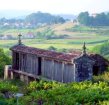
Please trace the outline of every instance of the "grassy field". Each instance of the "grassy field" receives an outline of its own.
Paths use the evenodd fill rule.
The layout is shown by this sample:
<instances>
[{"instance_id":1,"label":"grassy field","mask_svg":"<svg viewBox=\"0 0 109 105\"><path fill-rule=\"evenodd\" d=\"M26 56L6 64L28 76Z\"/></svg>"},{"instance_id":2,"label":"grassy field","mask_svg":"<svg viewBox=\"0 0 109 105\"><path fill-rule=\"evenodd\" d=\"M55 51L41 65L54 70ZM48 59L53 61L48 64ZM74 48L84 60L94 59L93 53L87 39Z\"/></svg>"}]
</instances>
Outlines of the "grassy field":
<instances>
[{"instance_id":1,"label":"grassy field","mask_svg":"<svg viewBox=\"0 0 109 105\"><path fill-rule=\"evenodd\" d=\"M68 23L60 24L49 25L47 26L41 27L34 29L0 29L0 34L4 34L5 35L10 34L16 36L20 33L23 35L29 32L33 32L35 35L37 32L41 32L49 28L54 31L56 35L63 35L65 34L69 36L68 38L64 39L53 39L49 40L45 39L23 39L23 43L26 45L30 46L44 49L48 49L51 45L52 46L58 49L64 49L62 48L69 49L82 49L82 46L85 41L86 43L87 49L89 49L89 50L95 46L96 45L98 45L108 41L109 39L109 27L92 27L80 26L76 26L71 22L66 22ZM9 48L14 45L17 44L17 40L0 40L0 48L4 48L6 52Z\"/></svg>"},{"instance_id":2,"label":"grassy field","mask_svg":"<svg viewBox=\"0 0 109 105\"><path fill-rule=\"evenodd\" d=\"M103 35L103 37L99 36L100 37L94 37L93 39L88 37L82 38L82 36L77 38L76 37L73 39L54 39L50 40L38 39L30 39L22 40L22 41L25 45L38 48L47 49L51 46L52 46L58 49L64 49L62 48L69 49L82 49L83 43L86 42L87 49L91 49L92 48L96 45L98 45L104 43L106 41L108 41L108 37L104 37ZM5 51L8 51L9 48L16 44L17 44L18 41L16 40L0 40L0 47L5 49Z\"/></svg>"}]
</instances>

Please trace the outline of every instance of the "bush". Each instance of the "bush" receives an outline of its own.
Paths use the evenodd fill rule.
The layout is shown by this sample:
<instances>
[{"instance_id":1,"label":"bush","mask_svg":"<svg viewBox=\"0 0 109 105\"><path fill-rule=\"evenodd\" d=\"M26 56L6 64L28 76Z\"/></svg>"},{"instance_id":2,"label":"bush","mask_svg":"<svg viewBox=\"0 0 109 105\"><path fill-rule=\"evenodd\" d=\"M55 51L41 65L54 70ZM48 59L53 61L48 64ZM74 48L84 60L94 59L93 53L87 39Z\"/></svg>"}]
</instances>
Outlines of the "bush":
<instances>
[{"instance_id":1,"label":"bush","mask_svg":"<svg viewBox=\"0 0 109 105\"><path fill-rule=\"evenodd\" d=\"M34 81L29 83L29 84L26 88L27 92L30 92L44 90L52 89L58 87L59 87L64 84L61 83L53 82L42 81L41 79L41 81L37 82L39 81Z\"/></svg>"},{"instance_id":2,"label":"bush","mask_svg":"<svg viewBox=\"0 0 109 105\"><path fill-rule=\"evenodd\" d=\"M16 92L18 89L18 87L12 84L7 81L6 82L2 81L0 81L0 92L11 91L12 92Z\"/></svg>"},{"instance_id":3,"label":"bush","mask_svg":"<svg viewBox=\"0 0 109 105\"><path fill-rule=\"evenodd\" d=\"M93 76L93 81L95 82L102 81L109 82L109 72L104 72L104 73L98 76Z\"/></svg>"},{"instance_id":4,"label":"bush","mask_svg":"<svg viewBox=\"0 0 109 105\"><path fill-rule=\"evenodd\" d=\"M20 98L20 104L22 105L26 105L27 102L28 104L29 105L33 105L31 104L40 105L72 105L108 105L109 95L109 84L106 82L100 82L94 83L90 81L86 81L78 83L76 82L71 83L67 84L62 84L54 82L47 82L43 81L37 82L33 81L35 82L31 82L27 87L28 90L29 88L29 93L28 91L26 96Z\"/></svg>"},{"instance_id":5,"label":"bush","mask_svg":"<svg viewBox=\"0 0 109 105\"><path fill-rule=\"evenodd\" d=\"M5 54L3 50L4 49L0 49L0 76L3 76L4 66L7 65L11 64L11 59L6 55Z\"/></svg>"},{"instance_id":6,"label":"bush","mask_svg":"<svg viewBox=\"0 0 109 105\"><path fill-rule=\"evenodd\" d=\"M96 53L100 54L104 56L108 54L109 54L109 42L106 42L101 45L98 45L93 48L92 50L95 54Z\"/></svg>"},{"instance_id":7,"label":"bush","mask_svg":"<svg viewBox=\"0 0 109 105\"><path fill-rule=\"evenodd\" d=\"M52 46L51 46L47 49L53 51L57 51L57 48L56 48Z\"/></svg>"}]
</instances>

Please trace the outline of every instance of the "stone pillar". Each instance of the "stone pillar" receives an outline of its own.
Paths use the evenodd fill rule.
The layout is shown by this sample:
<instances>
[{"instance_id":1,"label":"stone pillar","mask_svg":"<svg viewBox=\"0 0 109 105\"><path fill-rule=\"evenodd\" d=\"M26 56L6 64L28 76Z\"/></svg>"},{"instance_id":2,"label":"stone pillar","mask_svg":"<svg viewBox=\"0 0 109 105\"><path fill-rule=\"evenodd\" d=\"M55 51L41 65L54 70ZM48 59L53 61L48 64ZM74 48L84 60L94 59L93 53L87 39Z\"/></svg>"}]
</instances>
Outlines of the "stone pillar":
<instances>
[{"instance_id":1,"label":"stone pillar","mask_svg":"<svg viewBox=\"0 0 109 105\"><path fill-rule=\"evenodd\" d=\"M24 80L27 85L29 82L29 77L27 76L25 76Z\"/></svg>"},{"instance_id":2,"label":"stone pillar","mask_svg":"<svg viewBox=\"0 0 109 105\"><path fill-rule=\"evenodd\" d=\"M20 74L20 80L24 82L25 78L26 77L22 74Z\"/></svg>"},{"instance_id":3,"label":"stone pillar","mask_svg":"<svg viewBox=\"0 0 109 105\"><path fill-rule=\"evenodd\" d=\"M8 74L9 66L7 64L4 69L4 80L8 79L9 78Z\"/></svg>"},{"instance_id":4,"label":"stone pillar","mask_svg":"<svg viewBox=\"0 0 109 105\"><path fill-rule=\"evenodd\" d=\"M11 71L11 79L15 78L13 76L13 71Z\"/></svg>"},{"instance_id":5,"label":"stone pillar","mask_svg":"<svg viewBox=\"0 0 109 105\"><path fill-rule=\"evenodd\" d=\"M76 81L76 64L73 65L73 69L74 73L73 71L74 77L73 75L73 80Z\"/></svg>"},{"instance_id":6,"label":"stone pillar","mask_svg":"<svg viewBox=\"0 0 109 105\"><path fill-rule=\"evenodd\" d=\"M6 79L10 78L9 75L9 70L11 73L12 67L12 65L5 65L4 72L4 79Z\"/></svg>"}]
</instances>

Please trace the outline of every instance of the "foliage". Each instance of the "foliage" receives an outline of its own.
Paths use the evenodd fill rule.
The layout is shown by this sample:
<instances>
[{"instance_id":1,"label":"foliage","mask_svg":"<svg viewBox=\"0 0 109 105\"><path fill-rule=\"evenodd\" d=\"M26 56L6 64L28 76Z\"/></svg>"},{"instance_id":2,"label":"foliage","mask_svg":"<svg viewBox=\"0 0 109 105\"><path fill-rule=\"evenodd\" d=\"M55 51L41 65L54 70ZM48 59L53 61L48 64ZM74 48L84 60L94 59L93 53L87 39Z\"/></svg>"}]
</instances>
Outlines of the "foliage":
<instances>
[{"instance_id":1,"label":"foliage","mask_svg":"<svg viewBox=\"0 0 109 105\"><path fill-rule=\"evenodd\" d=\"M48 49L48 50L55 51L58 49L52 46L51 45Z\"/></svg>"},{"instance_id":2,"label":"foliage","mask_svg":"<svg viewBox=\"0 0 109 105\"><path fill-rule=\"evenodd\" d=\"M37 35L38 39L39 38L52 39L56 37L55 33L53 32L55 31L53 31L49 28L45 29L44 31L40 32L38 30Z\"/></svg>"},{"instance_id":3,"label":"foliage","mask_svg":"<svg viewBox=\"0 0 109 105\"><path fill-rule=\"evenodd\" d=\"M0 49L0 76L3 76L4 66L10 64L11 62L10 58L6 55L5 54L3 50L4 49Z\"/></svg>"},{"instance_id":4,"label":"foliage","mask_svg":"<svg viewBox=\"0 0 109 105\"><path fill-rule=\"evenodd\" d=\"M94 14L97 16L90 16L88 12L81 12L78 17L78 21L81 22L79 23L87 26L109 26L109 13L105 14L106 13Z\"/></svg>"},{"instance_id":5,"label":"foliage","mask_svg":"<svg viewBox=\"0 0 109 105\"><path fill-rule=\"evenodd\" d=\"M90 24L90 20L89 13L87 12L81 12L78 17L78 21L82 24L85 25L89 25Z\"/></svg>"},{"instance_id":6,"label":"foliage","mask_svg":"<svg viewBox=\"0 0 109 105\"><path fill-rule=\"evenodd\" d=\"M102 82L94 83L90 81L88 81L77 83L75 82L67 84L63 84L48 82L41 81L39 82L31 82L27 87L29 90L25 96L21 98L20 99L20 104L22 105L26 105L27 102L28 104L29 105L35 105L52 105L83 105L81 104L88 105L93 105L91 104L97 105L101 105L105 104L107 105L107 103L109 100L109 86L107 82ZM48 88L45 88L46 87Z\"/></svg>"},{"instance_id":7,"label":"foliage","mask_svg":"<svg viewBox=\"0 0 109 105\"><path fill-rule=\"evenodd\" d=\"M2 81L1 79L0 84L0 105L15 105L16 103L15 99L16 100L14 97L14 95L17 91L18 93L18 86L16 86L9 81ZM9 98L10 97L12 98Z\"/></svg>"},{"instance_id":8,"label":"foliage","mask_svg":"<svg viewBox=\"0 0 109 105\"><path fill-rule=\"evenodd\" d=\"M92 50L95 54L96 53L100 54L108 59L109 59L108 55L109 53L109 42L106 42L100 45L95 46Z\"/></svg>"},{"instance_id":9,"label":"foliage","mask_svg":"<svg viewBox=\"0 0 109 105\"><path fill-rule=\"evenodd\" d=\"M76 83L78 82L67 83L69 84L60 83L52 81L50 82L44 81L40 80L42 81L35 81L31 82L27 85L24 87L26 92L24 96L19 98L19 104L22 105L108 105L109 101L109 83L107 82L99 81L95 82L87 81ZM0 97L0 101L4 103L4 102L9 104L6 105L14 105L16 104L16 100L15 98L5 99L1 98L1 95ZM11 87L14 85L9 83L9 82L0 82L0 84L4 85L4 88L6 88L6 84L10 89L8 88L7 90L16 92L16 89L11 88Z\"/></svg>"},{"instance_id":10,"label":"foliage","mask_svg":"<svg viewBox=\"0 0 109 105\"><path fill-rule=\"evenodd\" d=\"M11 19L1 18L0 21L0 28L3 29L12 29L12 28L16 29L31 28L35 28L37 26L42 26L48 24L64 23L65 21L65 19L59 16L52 15L48 13L36 12L38 13L33 13L29 15L28 15L23 19Z\"/></svg>"},{"instance_id":11,"label":"foliage","mask_svg":"<svg viewBox=\"0 0 109 105\"><path fill-rule=\"evenodd\" d=\"M43 80L39 81L40 82L36 81L30 82L30 83L25 89L30 92L38 90L38 91L41 90L45 90L52 89L56 87L58 87L62 85L62 83L53 82L41 81Z\"/></svg>"},{"instance_id":12,"label":"foliage","mask_svg":"<svg viewBox=\"0 0 109 105\"><path fill-rule=\"evenodd\" d=\"M33 13L27 16L26 17L25 21L34 25L38 24L39 23L49 23L47 24L56 23L64 23L65 21L62 17L56 16L54 16L48 13L44 13L38 12L37 13Z\"/></svg>"},{"instance_id":13,"label":"foliage","mask_svg":"<svg viewBox=\"0 0 109 105\"><path fill-rule=\"evenodd\" d=\"M0 81L0 92L4 92L7 91L16 92L18 89L18 87L14 85L7 81Z\"/></svg>"},{"instance_id":14,"label":"foliage","mask_svg":"<svg viewBox=\"0 0 109 105\"><path fill-rule=\"evenodd\" d=\"M98 76L93 76L93 81L95 82L102 81L109 82L109 72L107 72L109 71L105 72L102 74Z\"/></svg>"}]
</instances>

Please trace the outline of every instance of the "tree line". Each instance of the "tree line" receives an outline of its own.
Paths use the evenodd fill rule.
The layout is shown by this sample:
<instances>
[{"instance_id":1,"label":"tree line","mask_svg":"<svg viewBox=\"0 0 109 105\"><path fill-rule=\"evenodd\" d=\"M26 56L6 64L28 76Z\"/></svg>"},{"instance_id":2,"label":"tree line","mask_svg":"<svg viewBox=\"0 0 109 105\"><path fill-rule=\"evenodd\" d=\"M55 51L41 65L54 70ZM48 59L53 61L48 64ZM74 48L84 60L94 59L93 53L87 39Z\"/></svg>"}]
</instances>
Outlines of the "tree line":
<instances>
[{"instance_id":1,"label":"tree line","mask_svg":"<svg viewBox=\"0 0 109 105\"><path fill-rule=\"evenodd\" d=\"M5 27L6 28L13 27L17 28L22 27L20 28L24 27L22 28L26 27L30 27L29 28L31 27L32 28L40 25L41 26L45 24L49 24L64 23L66 21L63 17L52 15L48 13L36 12L38 13L33 13L28 15L23 19L18 19L14 18L10 19L6 19L5 17L0 19L0 28Z\"/></svg>"},{"instance_id":2,"label":"tree line","mask_svg":"<svg viewBox=\"0 0 109 105\"><path fill-rule=\"evenodd\" d=\"M97 14L91 15L87 12L81 12L78 16L78 20L80 24L88 26L109 26L109 13L104 13L104 12Z\"/></svg>"},{"instance_id":3,"label":"tree line","mask_svg":"<svg viewBox=\"0 0 109 105\"><path fill-rule=\"evenodd\" d=\"M46 23L50 24L55 23L64 23L65 22L64 18L63 18L59 16L55 16L48 13L36 12L38 13L33 13L27 16L26 15L25 22L28 22L34 25L40 23Z\"/></svg>"}]
</instances>

